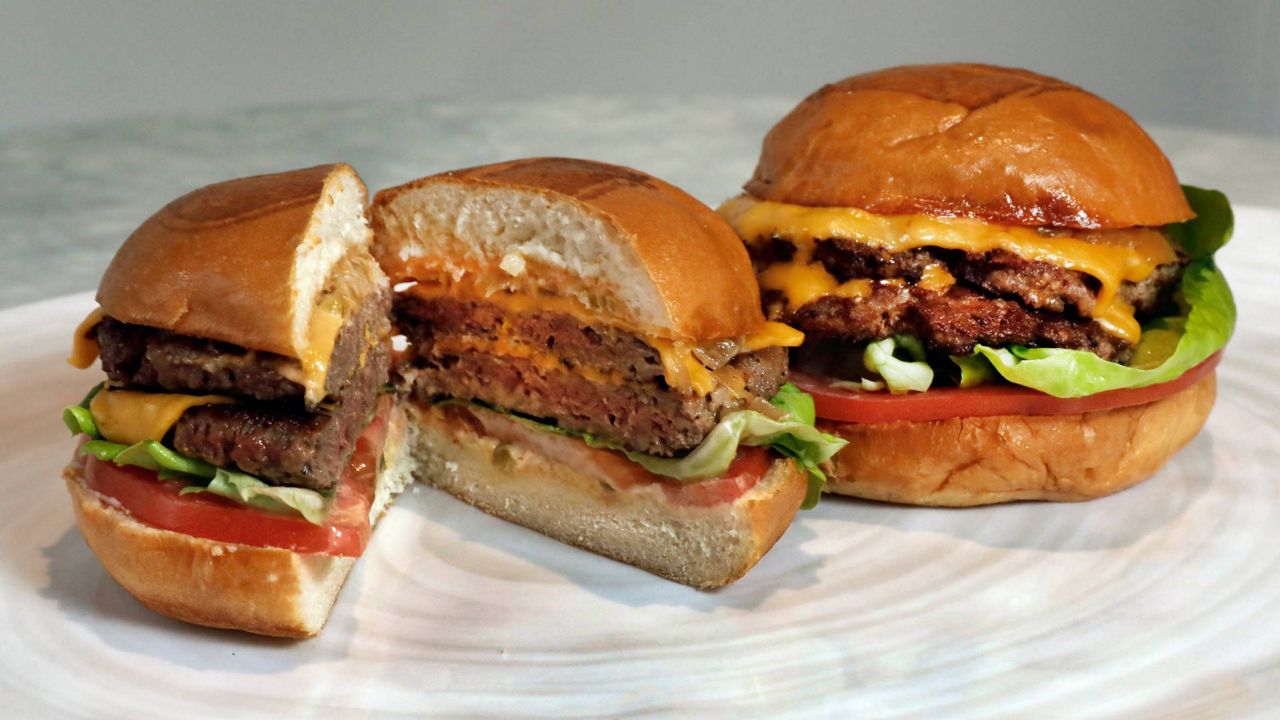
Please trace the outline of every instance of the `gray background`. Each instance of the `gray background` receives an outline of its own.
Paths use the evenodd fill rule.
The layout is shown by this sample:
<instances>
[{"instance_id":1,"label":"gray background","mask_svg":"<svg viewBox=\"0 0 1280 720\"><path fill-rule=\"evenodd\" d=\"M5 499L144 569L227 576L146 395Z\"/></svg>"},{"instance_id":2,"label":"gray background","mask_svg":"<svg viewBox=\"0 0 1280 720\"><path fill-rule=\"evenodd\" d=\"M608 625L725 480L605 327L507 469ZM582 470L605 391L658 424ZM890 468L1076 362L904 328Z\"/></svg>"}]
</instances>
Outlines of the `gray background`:
<instances>
[{"instance_id":1,"label":"gray background","mask_svg":"<svg viewBox=\"0 0 1280 720\"><path fill-rule=\"evenodd\" d=\"M1081 2L1026 0L1019 2L682 2L675 0L640 2L299 2L58 2L47 0L8 0L0 6L0 131L138 116L212 113L246 107L331 101L401 99L424 96L518 97L558 93L665 95L689 93L768 94L798 98L823 83L852 73L899 63L967 59L1026 66L1082 84L1132 111L1141 121L1279 136L1280 126L1280 0Z\"/></svg>"}]
</instances>

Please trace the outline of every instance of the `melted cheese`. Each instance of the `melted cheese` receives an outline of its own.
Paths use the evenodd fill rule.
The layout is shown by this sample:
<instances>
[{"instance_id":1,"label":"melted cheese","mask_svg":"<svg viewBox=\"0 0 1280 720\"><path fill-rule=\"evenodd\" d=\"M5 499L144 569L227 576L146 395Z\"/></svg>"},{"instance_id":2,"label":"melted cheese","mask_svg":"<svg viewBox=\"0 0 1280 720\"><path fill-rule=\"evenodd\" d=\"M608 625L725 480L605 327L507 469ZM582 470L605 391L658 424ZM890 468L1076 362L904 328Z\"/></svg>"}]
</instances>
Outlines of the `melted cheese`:
<instances>
[{"instance_id":1,"label":"melted cheese","mask_svg":"<svg viewBox=\"0 0 1280 720\"><path fill-rule=\"evenodd\" d=\"M796 245L797 254L778 271L772 266L761 274L762 287L768 281L790 298L812 297L830 282L812 269L810 259L817 241L829 238L852 240L893 253L929 246L975 253L1004 250L1028 260L1043 262L1093 276L1101 286L1091 315L1107 330L1133 344L1141 335L1131 307L1118 296L1122 283L1144 281L1158 265L1177 261L1177 254L1162 233L1148 228L1095 232L1076 232L1051 236L1030 228L992 224L970 219L954 219L923 215L877 215L855 208L798 206L741 196L728 201L718 210L748 243L780 236Z\"/></svg>"},{"instance_id":2,"label":"melted cheese","mask_svg":"<svg viewBox=\"0 0 1280 720\"><path fill-rule=\"evenodd\" d=\"M759 282L762 289L780 292L785 296L789 305L793 308L797 308L832 292L841 284L819 262L806 262L796 257L790 262L773 264L760 273Z\"/></svg>"},{"instance_id":3,"label":"melted cheese","mask_svg":"<svg viewBox=\"0 0 1280 720\"><path fill-rule=\"evenodd\" d=\"M746 337L742 343L744 350L753 351L770 347L798 347L804 342L804 336L802 332L782 323L769 321L759 330Z\"/></svg>"},{"instance_id":4,"label":"melted cheese","mask_svg":"<svg viewBox=\"0 0 1280 720\"><path fill-rule=\"evenodd\" d=\"M90 404L90 409L99 432L109 441L130 445L145 440L161 441L184 412L191 407L232 402L230 398L214 395L199 396L195 395L104 389L94 396Z\"/></svg>"},{"instance_id":5,"label":"melted cheese","mask_svg":"<svg viewBox=\"0 0 1280 720\"><path fill-rule=\"evenodd\" d=\"M917 285L922 288L934 292L942 292L954 285L955 279L947 269L942 264L931 264L925 268Z\"/></svg>"},{"instance_id":6,"label":"melted cheese","mask_svg":"<svg viewBox=\"0 0 1280 720\"><path fill-rule=\"evenodd\" d=\"M717 386L712 374L693 354L694 345L683 341L673 341L662 338L647 338L647 342L659 352L668 385L679 390L691 389L702 396L709 393Z\"/></svg>"},{"instance_id":7,"label":"melted cheese","mask_svg":"<svg viewBox=\"0 0 1280 720\"><path fill-rule=\"evenodd\" d=\"M447 287L436 284L419 283L407 288L406 292L424 298L452 297L492 303L511 313L520 314L547 312L567 315L585 326L600 325L602 319L571 298L527 295L503 292L476 295L459 286ZM619 328L635 334L659 353L667 385L681 392L705 394L718 385L712 372L698 360L694 352L696 344L647 334L630 328ZM750 351L772 346L795 347L803 343L803 334L783 324L769 322L754 333L735 342ZM552 353L516 349L513 343L478 348L471 340L467 349L532 358L546 370L563 365ZM595 382L621 383L623 378L596 373L582 366L574 366L574 371ZM449 347L460 342L452 339L436 340L437 347Z\"/></svg>"},{"instance_id":8,"label":"melted cheese","mask_svg":"<svg viewBox=\"0 0 1280 720\"><path fill-rule=\"evenodd\" d=\"M852 299L864 299L870 297L873 291L873 281L866 279L857 278L849 280L842 284L833 291L835 295Z\"/></svg>"},{"instance_id":9,"label":"melted cheese","mask_svg":"<svg viewBox=\"0 0 1280 720\"><path fill-rule=\"evenodd\" d=\"M314 308L308 334L308 344L299 357L302 370L302 382L307 402L313 405L320 402L326 396L326 380L332 354L338 333L342 327L344 318L340 307L335 300Z\"/></svg>"},{"instance_id":10,"label":"melted cheese","mask_svg":"<svg viewBox=\"0 0 1280 720\"><path fill-rule=\"evenodd\" d=\"M100 348L95 335L91 333L103 319L104 314L101 308L95 308L77 327L74 333L71 353L67 362L78 369L86 369L91 366L100 354Z\"/></svg>"}]
</instances>

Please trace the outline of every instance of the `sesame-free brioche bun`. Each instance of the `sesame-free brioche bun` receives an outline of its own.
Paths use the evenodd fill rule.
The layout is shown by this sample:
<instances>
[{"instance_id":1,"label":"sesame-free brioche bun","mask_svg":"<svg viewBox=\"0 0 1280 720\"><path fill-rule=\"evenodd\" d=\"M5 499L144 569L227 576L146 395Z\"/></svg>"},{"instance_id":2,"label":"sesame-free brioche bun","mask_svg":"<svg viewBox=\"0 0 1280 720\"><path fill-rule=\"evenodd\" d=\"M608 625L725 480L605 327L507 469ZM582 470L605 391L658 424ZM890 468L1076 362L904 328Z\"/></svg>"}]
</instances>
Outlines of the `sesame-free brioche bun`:
<instances>
[{"instance_id":1,"label":"sesame-free brioche bun","mask_svg":"<svg viewBox=\"0 0 1280 720\"><path fill-rule=\"evenodd\" d=\"M94 491L86 483L83 464L77 459L64 468L63 475L82 537L111 577L145 606L168 617L202 626L238 630L277 637L304 638L316 635L328 619L338 594L358 558L299 553L287 549L220 542L145 525L123 509L114 499ZM412 482L409 434L401 410L391 414L369 522L377 522L395 496Z\"/></svg>"},{"instance_id":2,"label":"sesame-free brioche bun","mask_svg":"<svg viewBox=\"0 0 1280 720\"><path fill-rule=\"evenodd\" d=\"M663 181L633 169L591 161L559 158L534 158L447 172L381 191L374 198L370 217L375 232L374 253L394 282L417 281L467 283L484 291L570 299L602 321L657 336L698 341L749 335L764 324L758 288L746 249L725 221L695 198Z\"/></svg>"},{"instance_id":3,"label":"sesame-free brioche bun","mask_svg":"<svg viewBox=\"0 0 1280 720\"><path fill-rule=\"evenodd\" d=\"M851 77L825 86L806 98L768 132L756 171L744 189L759 199L806 206L853 207L880 214L928 214L971 217L998 223L1092 229L1156 226L1188 220L1193 216L1171 165L1157 145L1129 115L1111 103L1068 83L1024 70L976 64L937 64L896 67Z\"/></svg>"},{"instance_id":4,"label":"sesame-free brioche bun","mask_svg":"<svg viewBox=\"0 0 1280 720\"><path fill-rule=\"evenodd\" d=\"M833 459L827 471L827 492L869 499L915 505L962 507L1022 500L1083 501L1115 493L1151 476L1200 431L1214 403L1216 383L1212 372L1193 385L1173 395L1141 405L1079 414L975 417L930 421L859 424L819 419L818 427L850 441Z\"/></svg>"},{"instance_id":5,"label":"sesame-free brioche bun","mask_svg":"<svg viewBox=\"0 0 1280 720\"><path fill-rule=\"evenodd\" d=\"M307 350L312 316L318 300L337 285L336 290L359 298L387 282L368 252L370 233L366 220L367 189L354 169L345 164L331 164L286 172L236 179L199 188L173 201L145 221L120 247L100 282L97 299L104 314L119 320L299 358Z\"/></svg>"}]
</instances>

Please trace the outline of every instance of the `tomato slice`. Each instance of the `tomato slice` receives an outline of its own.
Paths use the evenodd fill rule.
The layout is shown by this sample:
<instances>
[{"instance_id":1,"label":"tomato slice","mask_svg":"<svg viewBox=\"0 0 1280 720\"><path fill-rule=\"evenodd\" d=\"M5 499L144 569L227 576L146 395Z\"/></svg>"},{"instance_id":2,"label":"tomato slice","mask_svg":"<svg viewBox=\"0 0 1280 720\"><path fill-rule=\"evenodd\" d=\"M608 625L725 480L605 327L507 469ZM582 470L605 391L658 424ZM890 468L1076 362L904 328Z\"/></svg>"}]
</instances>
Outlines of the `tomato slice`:
<instances>
[{"instance_id":1,"label":"tomato slice","mask_svg":"<svg viewBox=\"0 0 1280 720\"><path fill-rule=\"evenodd\" d=\"M741 446L735 458L721 477L689 483L679 483L668 480L662 481L663 491L669 501L678 506L709 507L735 501L758 484L767 472L771 463L769 452L766 448Z\"/></svg>"},{"instance_id":2,"label":"tomato slice","mask_svg":"<svg viewBox=\"0 0 1280 720\"><path fill-rule=\"evenodd\" d=\"M370 535L369 513L375 488L378 458L385 442L390 403L383 401L374 419L358 438L354 452L343 474L326 523L322 527L297 516L273 513L250 507L207 493L180 494L185 482L160 480L154 472L133 466L120 466L91 457L85 458L85 478L89 488L114 499L138 521L153 527L216 541L262 547L282 548L301 553L319 553L336 556L357 557L363 553Z\"/></svg>"},{"instance_id":3,"label":"tomato slice","mask_svg":"<svg viewBox=\"0 0 1280 720\"><path fill-rule=\"evenodd\" d=\"M436 416L456 427L467 427L473 432L487 435L504 442L522 445L546 456L599 477L621 492L644 486L660 486L672 505L704 507L733 502L758 484L767 472L771 462L770 453L766 448L741 446L732 463L720 477L685 483L652 473L619 452L602 448L593 448L580 439L529 426L507 415L484 409L458 405L443 405Z\"/></svg>"},{"instance_id":4,"label":"tomato slice","mask_svg":"<svg viewBox=\"0 0 1280 720\"><path fill-rule=\"evenodd\" d=\"M896 395L885 392L869 392L831 387L830 381L799 372L792 372L790 380L814 397L816 416L825 419L856 423L885 423L901 421L919 422L964 417L981 417L1007 415L1043 415L1074 414L1115 409L1154 402L1187 389L1206 376L1216 367L1222 357L1220 351L1172 381L1146 387L1114 390L1077 398L1059 398L1022 386L1003 384L982 385L971 388L939 388L920 393Z\"/></svg>"}]
</instances>

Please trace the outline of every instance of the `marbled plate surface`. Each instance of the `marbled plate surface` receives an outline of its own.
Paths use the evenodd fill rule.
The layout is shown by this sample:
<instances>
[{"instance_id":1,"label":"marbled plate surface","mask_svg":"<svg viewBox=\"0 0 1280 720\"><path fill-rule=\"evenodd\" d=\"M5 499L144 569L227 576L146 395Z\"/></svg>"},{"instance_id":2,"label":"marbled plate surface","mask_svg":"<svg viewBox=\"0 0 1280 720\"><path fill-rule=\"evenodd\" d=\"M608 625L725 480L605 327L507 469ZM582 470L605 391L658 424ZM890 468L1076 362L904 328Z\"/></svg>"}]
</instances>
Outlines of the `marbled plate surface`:
<instances>
[{"instance_id":1,"label":"marbled plate surface","mask_svg":"<svg viewBox=\"0 0 1280 720\"><path fill-rule=\"evenodd\" d=\"M0 311L0 429L0 490L6 521L0 528L0 715L8 717L366 717L381 715L495 718L600 716L719 717L1274 717L1280 705L1280 409L1280 262L1273 248L1280 212L1241 208L1236 239L1220 256L1240 304L1240 326L1220 368L1220 398L1204 431L1155 478L1119 495L1080 505L1021 504L966 510L917 509L833 499L804 514L751 574L722 592L698 593L497 521L434 491L420 487L391 508L318 640L282 642L187 626L149 613L110 580L78 537L58 471L72 449L58 413L93 381L63 364L71 330L92 303L81 294Z\"/></svg>"}]
</instances>

